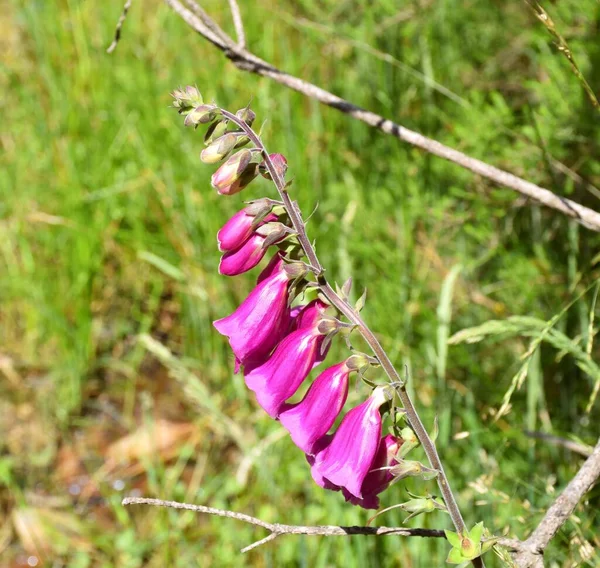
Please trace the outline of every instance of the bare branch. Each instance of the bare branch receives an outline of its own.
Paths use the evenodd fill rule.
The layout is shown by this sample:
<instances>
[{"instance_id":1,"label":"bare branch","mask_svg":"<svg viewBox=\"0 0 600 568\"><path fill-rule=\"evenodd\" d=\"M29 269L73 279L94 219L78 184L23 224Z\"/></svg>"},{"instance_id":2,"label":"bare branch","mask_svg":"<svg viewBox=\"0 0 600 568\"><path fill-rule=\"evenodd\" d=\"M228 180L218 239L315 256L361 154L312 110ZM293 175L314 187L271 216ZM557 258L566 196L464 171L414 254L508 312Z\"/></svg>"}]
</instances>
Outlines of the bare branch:
<instances>
[{"instance_id":1,"label":"bare branch","mask_svg":"<svg viewBox=\"0 0 600 568\"><path fill-rule=\"evenodd\" d=\"M225 39L214 34L200 19L187 9L177 0L164 0L188 25L222 51L239 69L270 78L279 83L338 110L383 132L456 164L500 185L510 188L531 199L575 219L584 226L592 230L600 232L600 213L558 195L551 191L454 149L406 128L377 114L364 109L317 86L281 71L248 51L237 46L230 37Z\"/></svg>"},{"instance_id":2,"label":"bare branch","mask_svg":"<svg viewBox=\"0 0 600 568\"><path fill-rule=\"evenodd\" d=\"M127 15L132 3L132 0L126 0L123 9L116 26L114 39L110 45L107 49L107 53L111 53L115 50L120 39L121 35L122 28L127 17Z\"/></svg>"},{"instance_id":3,"label":"bare branch","mask_svg":"<svg viewBox=\"0 0 600 568\"><path fill-rule=\"evenodd\" d=\"M224 44L232 46L234 45L232 40L195 0L185 0L191 11L201 20L202 24L214 34L219 37Z\"/></svg>"},{"instance_id":4,"label":"bare branch","mask_svg":"<svg viewBox=\"0 0 600 568\"><path fill-rule=\"evenodd\" d=\"M593 453L593 447L567 439L537 431L524 431L525 435L532 438L546 441L551 444L562 447L579 454L588 457Z\"/></svg>"},{"instance_id":5,"label":"bare branch","mask_svg":"<svg viewBox=\"0 0 600 568\"><path fill-rule=\"evenodd\" d=\"M560 528L568 519L581 499L597 481L600 476L600 439L592 453L584 463L581 468L565 489L548 510L542 520L532 534L519 547L519 551L515 558L517 565L521 568L543 566L543 553L549 542L556 534Z\"/></svg>"},{"instance_id":6,"label":"bare branch","mask_svg":"<svg viewBox=\"0 0 600 568\"><path fill-rule=\"evenodd\" d=\"M242 19L238 4L236 0L229 0L229 3L233 21L236 32L237 38L237 46L241 49L245 49L246 45L246 41L244 28Z\"/></svg>"},{"instance_id":7,"label":"bare branch","mask_svg":"<svg viewBox=\"0 0 600 568\"><path fill-rule=\"evenodd\" d=\"M372 536L380 536L395 535L411 537L445 538L443 530L358 526L335 526L331 525L309 526L288 525L276 523L269 523L252 516L237 512L198 505L148 498L125 498L122 502L122 506L135 505L148 505L178 509L182 509L216 516L230 518L263 528L271 532L268 536L242 549L241 552L246 552L270 541L281 535L290 534L298 535L341 536L359 535Z\"/></svg>"}]
</instances>

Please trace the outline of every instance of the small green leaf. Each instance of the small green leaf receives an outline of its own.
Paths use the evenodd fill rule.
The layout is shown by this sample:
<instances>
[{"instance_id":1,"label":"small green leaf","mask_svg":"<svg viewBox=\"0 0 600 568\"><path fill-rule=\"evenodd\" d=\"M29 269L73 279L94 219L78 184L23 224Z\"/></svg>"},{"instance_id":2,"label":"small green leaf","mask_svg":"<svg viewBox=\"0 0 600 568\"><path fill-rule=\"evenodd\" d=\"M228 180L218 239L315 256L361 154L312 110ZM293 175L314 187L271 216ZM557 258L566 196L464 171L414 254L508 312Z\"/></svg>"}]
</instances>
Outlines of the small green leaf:
<instances>
[{"instance_id":1,"label":"small green leaf","mask_svg":"<svg viewBox=\"0 0 600 568\"><path fill-rule=\"evenodd\" d=\"M461 536L457 533L448 530L444 530L445 534L448 541L452 546L456 548L460 548L461 544Z\"/></svg>"},{"instance_id":2,"label":"small green leaf","mask_svg":"<svg viewBox=\"0 0 600 568\"><path fill-rule=\"evenodd\" d=\"M460 564L466 561L467 559L462 554L459 548L452 548L449 553L446 562L452 564Z\"/></svg>"},{"instance_id":3,"label":"small green leaf","mask_svg":"<svg viewBox=\"0 0 600 568\"><path fill-rule=\"evenodd\" d=\"M491 548L499 541L499 537L491 537L493 538L486 539L481 545L482 554L485 553Z\"/></svg>"},{"instance_id":4,"label":"small green leaf","mask_svg":"<svg viewBox=\"0 0 600 568\"><path fill-rule=\"evenodd\" d=\"M355 305L355 309L358 313L359 312L363 309L364 306L366 301L367 290L366 288L361 296L357 301Z\"/></svg>"},{"instance_id":5,"label":"small green leaf","mask_svg":"<svg viewBox=\"0 0 600 568\"><path fill-rule=\"evenodd\" d=\"M484 527L483 522L480 522L475 525L471 530L469 534L470 539L475 543L480 543L481 541L482 536Z\"/></svg>"},{"instance_id":6,"label":"small green leaf","mask_svg":"<svg viewBox=\"0 0 600 568\"><path fill-rule=\"evenodd\" d=\"M166 260L148 251L138 251L138 258L152 265L169 277L179 282L182 282L187 278L184 272Z\"/></svg>"},{"instance_id":7,"label":"small green leaf","mask_svg":"<svg viewBox=\"0 0 600 568\"><path fill-rule=\"evenodd\" d=\"M433 430L430 436L431 437L431 441L435 443L438 437L439 433L439 427L437 414L434 418L434 421Z\"/></svg>"}]
</instances>

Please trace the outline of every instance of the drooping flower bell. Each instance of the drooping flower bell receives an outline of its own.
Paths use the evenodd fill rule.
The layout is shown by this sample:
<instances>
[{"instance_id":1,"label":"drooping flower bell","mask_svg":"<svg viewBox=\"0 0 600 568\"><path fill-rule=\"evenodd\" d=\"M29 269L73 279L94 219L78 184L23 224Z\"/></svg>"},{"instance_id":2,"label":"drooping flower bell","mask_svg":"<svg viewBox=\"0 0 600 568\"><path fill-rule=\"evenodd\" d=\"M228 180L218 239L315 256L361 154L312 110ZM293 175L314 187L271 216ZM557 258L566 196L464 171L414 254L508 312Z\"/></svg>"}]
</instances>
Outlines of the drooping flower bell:
<instances>
[{"instance_id":1,"label":"drooping flower bell","mask_svg":"<svg viewBox=\"0 0 600 568\"><path fill-rule=\"evenodd\" d=\"M226 252L221 258L218 271L221 275L233 276L241 274L255 267L262 259L266 253L267 249L264 245L266 237L259 234L255 233L239 248L233 251Z\"/></svg>"},{"instance_id":2,"label":"drooping flower bell","mask_svg":"<svg viewBox=\"0 0 600 568\"><path fill-rule=\"evenodd\" d=\"M233 276L243 273L253 268L262 260L269 246L284 239L288 231L287 227L281 223L276 222L277 216L269 213L262 221L260 217L247 214L243 210L230 219L217 235L220 247L237 245L236 248L227 249L219 264L219 273L224 275Z\"/></svg>"},{"instance_id":3,"label":"drooping flower bell","mask_svg":"<svg viewBox=\"0 0 600 568\"><path fill-rule=\"evenodd\" d=\"M246 385L255 392L258 403L272 418L277 418L282 410L285 402L294 395L301 384L306 378L314 366L319 361L320 349L324 337L318 329L321 317L328 306L319 300L315 300L306 306L296 320L302 323L300 327L285 337L277 346L275 350L264 363L251 369L245 376Z\"/></svg>"},{"instance_id":4,"label":"drooping flower bell","mask_svg":"<svg viewBox=\"0 0 600 568\"><path fill-rule=\"evenodd\" d=\"M379 408L389 397L389 387L377 387L366 401L350 410L345 416L330 442L324 449L316 454L313 470L313 478L317 479L322 477L334 485L344 488L353 496L362 499L362 485L370 471L379 446L382 423Z\"/></svg>"},{"instance_id":5,"label":"drooping flower bell","mask_svg":"<svg viewBox=\"0 0 600 568\"><path fill-rule=\"evenodd\" d=\"M342 410L348 394L348 379L351 371L345 361L328 368L317 377L302 400L295 404L286 404L279 415L279 419L284 427L289 431L292 439L297 446L307 454L313 454L315 450L315 445L329 430Z\"/></svg>"},{"instance_id":6,"label":"drooping flower bell","mask_svg":"<svg viewBox=\"0 0 600 568\"><path fill-rule=\"evenodd\" d=\"M352 495L345 487L342 491L347 501L355 505L358 505L366 509L375 509L379 508L379 499L377 496L389 486L394 477L390 469L396 462L395 458L402 444L402 440L390 435L386 435L380 439L379 446L369 472L366 476L361 487L362 499Z\"/></svg>"},{"instance_id":7,"label":"drooping flower bell","mask_svg":"<svg viewBox=\"0 0 600 568\"><path fill-rule=\"evenodd\" d=\"M261 222L266 223L277 220L277 216L269 213L272 208L271 201L265 198L252 203L232 216L218 232L217 237L218 247L220 251L232 251L242 246L251 236L254 232L256 228Z\"/></svg>"},{"instance_id":8,"label":"drooping flower bell","mask_svg":"<svg viewBox=\"0 0 600 568\"><path fill-rule=\"evenodd\" d=\"M216 329L222 334L228 337L232 349L236 358L236 372L239 365L247 365L263 360L288 331L290 323L290 311L288 305L288 276L284 268L284 262L278 253L259 277L260 282L243 302L232 314L213 323Z\"/></svg>"}]
</instances>

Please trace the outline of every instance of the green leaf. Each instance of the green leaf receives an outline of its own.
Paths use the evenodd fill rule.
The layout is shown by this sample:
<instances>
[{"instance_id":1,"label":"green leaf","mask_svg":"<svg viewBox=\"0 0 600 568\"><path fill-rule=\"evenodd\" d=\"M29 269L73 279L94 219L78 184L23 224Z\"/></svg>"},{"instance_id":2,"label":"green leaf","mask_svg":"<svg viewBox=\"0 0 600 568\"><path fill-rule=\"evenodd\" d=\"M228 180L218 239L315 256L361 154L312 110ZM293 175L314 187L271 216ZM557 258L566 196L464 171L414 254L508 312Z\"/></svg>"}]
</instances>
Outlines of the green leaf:
<instances>
[{"instance_id":1,"label":"green leaf","mask_svg":"<svg viewBox=\"0 0 600 568\"><path fill-rule=\"evenodd\" d=\"M367 289L365 288L363 293L359 299L357 301L355 305L355 311L360 312L364 307L366 300L367 293Z\"/></svg>"},{"instance_id":2,"label":"green leaf","mask_svg":"<svg viewBox=\"0 0 600 568\"><path fill-rule=\"evenodd\" d=\"M460 548L461 544L461 536L457 533L452 531L446 530L445 529L445 534L448 541L452 546L456 548Z\"/></svg>"},{"instance_id":3,"label":"green leaf","mask_svg":"<svg viewBox=\"0 0 600 568\"><path fill-rule=\"evenodd\" d=\"M475 543L480 543L482 538L483 532L484 527L483 522L479 522L473 527L469 533L469 536L471 540Z\"/></svg>"},{"instance_id":4,"label":"green leaf","mask_svg":"<svg viewBox=\"0 0 600 568\"><path fill-rule=\"evenodd\" d=\"M435 443L438 437L439 433L439 428L438 417L437 414L434 418L433 430L430 436L431 440L431 441Z\"/></svg>"},{"instance_id":5,"label":"green leaf","mask_svg":"<svg viewBox=\"0 0 600 568\"><path fill-rule=\"evenodd\" d=\"M500 539L497 537L494 537L487 539L481 544L482 554L485 553L497 543Z\"/></svg>"},{"instance_id":6,"label":"green leaf","mask_svg":"<svg viewBox=\"0 0 600 568\"><path fill-rule=\"evenodd\" d=\"M169 277L179 282L183 282L186 278L184 272L166 260L148 251L138 251L138 258L147 262L162 272Z\"/></svg>"},{"instance_id":7,"label":"green leaf","mask_svg":"<svg viewBox=\"0 0 600 568\"><path fill-rule=\"evenodd\" d=\"M452 564L460 564L466 561L467 559L462 554L459 548L452 548L449 553L446 562Z\"/></svg>"}]
</instances>

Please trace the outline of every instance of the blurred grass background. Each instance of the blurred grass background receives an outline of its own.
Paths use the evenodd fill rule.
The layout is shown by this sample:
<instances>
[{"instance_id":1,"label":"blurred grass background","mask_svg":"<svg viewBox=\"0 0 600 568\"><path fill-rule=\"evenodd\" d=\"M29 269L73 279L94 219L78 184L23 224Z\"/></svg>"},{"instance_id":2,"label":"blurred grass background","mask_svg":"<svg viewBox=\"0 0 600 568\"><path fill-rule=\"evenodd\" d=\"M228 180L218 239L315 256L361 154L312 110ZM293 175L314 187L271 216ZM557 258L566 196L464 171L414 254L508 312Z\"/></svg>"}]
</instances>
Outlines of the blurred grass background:
<instances>
[{"instance_id":1,"label":"blurred grass background","mask_svg":"<svg viewBox=\"0 0 600 568\"><path fill-rule=\"evenodd\" d=\"M525 537L581 463L581 456L526 437L524 430L541 430L594 444L598 434L598 404L585 412L595 383L593 367L578 366L578 354L591 364L599 353L594 343L599 237L565 218L384 135L267 80L239 72L159 1L134 2L116 53L106 55L122 2L7 0L0 23L2 111L0 183L0 564L8 566L391 566L424 567L443 565L447 543L404 538L283 538L240 557L238 549L265 535L261 530L232 521L173 511L120 507L124 495L154 496L232 509L288 524L364 524L371 513L344 505L340 496L314 487L304 458L276 423L266 418L233 370L227 342L212 329L211 321L230 312L248 294L255 274L230 280L217 275L216 231L241 204L241 198L219 198L209 186L210 168L199 163L201 136L184 129L170 105L169 91L179 85L197 84L205 96L234 111L251 101L269 148L288 156L294 193L306 214L320 204L308 227L330 276L341 283L352 274L356 291L369 287L365 316L399 367L410 368L412 393L427 425L440 418L439 450L469 526L482 519L492 532ZM600 208L600 120L570 68L524 2L486 2L261 0L241 3L250 49L275 65L394 120L596 209ZM566 0L546 6L592 88L600 86L600 6L593 0ZM599 565L599 490L595 489L555 539L546 556L550 566ZM516 329L495 340L447 345L447 339L458 330L517 315L548 321L569 306L553 327L568 339L561 347ZM385 506L407 500L406 489L422 493L436 484L397 483L381 499ZM493 418L521 366L527 371L504 416ZM409 526L450 528L449 518L439 513L411 520ZM202 3L224 28L233 32L225 2ZM263 179L243 194L246 199L272 191ZM403 516L394 511L377 520L383 524L401 523ZM540 345L522 362L532 339ZM490 553L488 567L502 564Z\"/></svg>"}]
</instances>

